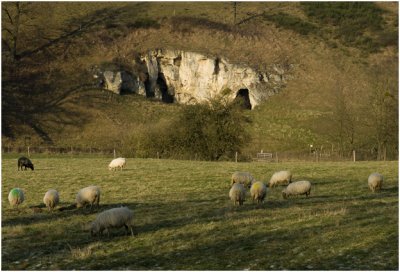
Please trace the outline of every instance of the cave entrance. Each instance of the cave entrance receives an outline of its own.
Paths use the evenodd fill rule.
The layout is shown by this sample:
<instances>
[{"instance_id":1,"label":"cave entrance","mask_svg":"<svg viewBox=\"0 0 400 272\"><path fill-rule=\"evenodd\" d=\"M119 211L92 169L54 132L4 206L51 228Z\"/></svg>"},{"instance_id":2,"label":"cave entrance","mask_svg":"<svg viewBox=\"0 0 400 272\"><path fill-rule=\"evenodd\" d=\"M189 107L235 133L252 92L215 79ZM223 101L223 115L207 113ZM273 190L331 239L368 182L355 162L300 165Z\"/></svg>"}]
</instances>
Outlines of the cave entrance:
<instances>
[{"instance_id":1,"label":"cave entrance","mask_svg":"<svg viewBox=\"0 0 400 272\"><path fill-rule=\"evenodd\" d=\"M174 98L168 91L168 87L163 73L159 73L157 80L157 84L161 93L161 100L165 103L172 103L174 102Z\"/></svg>"},{"instance_id":2,"label":"cave entrance","mask_svg":"<svg viewBox=\"0 0 400 272\"><path fill-rule=\"evenodd\" d=\"M240 89L237 93L235 100L241 107L241 108L246 109L250 109L251 111L252 106L250 102L249 96L249 92L248 89Z\"/></svg>"},{"instance_id":3,"label":"cave entrance","mask_svg":"<svg viewBox=\"0 0 400 272\"><path fill-rule=\"evenodd\" d=\"M144 83L145 87L145 91L147 99L148 98L150 98L155 96L154 91L152 87L151 80L150 82L150 77L148 73L146 73L146 79Z\"/></svg>"}]
</instances>

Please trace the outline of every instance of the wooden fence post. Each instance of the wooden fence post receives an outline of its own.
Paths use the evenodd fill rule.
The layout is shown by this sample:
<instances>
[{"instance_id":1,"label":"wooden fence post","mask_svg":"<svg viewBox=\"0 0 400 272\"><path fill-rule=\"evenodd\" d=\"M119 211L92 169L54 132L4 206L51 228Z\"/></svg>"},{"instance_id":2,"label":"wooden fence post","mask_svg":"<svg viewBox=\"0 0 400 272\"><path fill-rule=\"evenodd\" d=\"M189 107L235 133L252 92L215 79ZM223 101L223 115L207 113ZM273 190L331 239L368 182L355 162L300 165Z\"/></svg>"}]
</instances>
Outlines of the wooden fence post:
<instances>
[{"instance_id":1,"label":"wooden fence post","mask_svg":"<svg viewBox=\"0 0 400 272\"><path fill-rule=\"evenodd\" d=\"M238 158L238 152L235 152L235 161L237 164Z\"/></svg>"},{"instance_id":2,"label":"wooden fence post","mask_svg":"<svg viewBox=\"0 0 400 272\"><path fill-rule=\"evenodd\" d=\"M279 162L278 153L277 151L276 153L276 162L278 163Z\"/></svg>"},{"instance_id":3,"label":"wooden fence post","mask_svg":"<svg viewBox=\"0 0 400 272\"><path fill-rule=\"evenodd\" d=\"M113 153L114 158L116 158L116 152L114 148Z\"/></svg>"},{"instance_id":4,"label":"wooden fence post","mask_svg":"<svg viewBox=\"0 0 400 272\"><path fill-rule=\"evenodd\" d=\"M28 157L30 157L30 149L29 145L27 149Z\"/></svg>"},{"instance_id":5,"label":"wooden fence post","mask_svg":"<svg viewBox=\"0 0 400 272\"><path fill-rule=\"evenodd\" d=\"M353 162L357 161L356 160L356 152L354 149L352 153L353 153Z\"/></svg>"}]
</instances>

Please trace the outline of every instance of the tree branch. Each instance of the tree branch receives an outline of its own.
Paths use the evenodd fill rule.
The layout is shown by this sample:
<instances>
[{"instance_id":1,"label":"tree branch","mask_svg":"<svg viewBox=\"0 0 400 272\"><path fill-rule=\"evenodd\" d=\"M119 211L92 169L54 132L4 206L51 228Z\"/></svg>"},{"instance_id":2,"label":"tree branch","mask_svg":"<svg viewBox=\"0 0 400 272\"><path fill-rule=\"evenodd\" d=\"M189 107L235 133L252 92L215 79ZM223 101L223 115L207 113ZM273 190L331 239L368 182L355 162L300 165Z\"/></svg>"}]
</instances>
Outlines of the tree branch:
<instances>
[{"instance_id":1,"label":"tree branch","mask_svg":"<svg viewBox=\"0 0 400 272\"><path fill-rule=\"evenodd\" d=\"M3 5L3 9L7 15L9 19L11 24L13 25L14 23L10 14L7 8Z\"/></svg>"}]
</instances>

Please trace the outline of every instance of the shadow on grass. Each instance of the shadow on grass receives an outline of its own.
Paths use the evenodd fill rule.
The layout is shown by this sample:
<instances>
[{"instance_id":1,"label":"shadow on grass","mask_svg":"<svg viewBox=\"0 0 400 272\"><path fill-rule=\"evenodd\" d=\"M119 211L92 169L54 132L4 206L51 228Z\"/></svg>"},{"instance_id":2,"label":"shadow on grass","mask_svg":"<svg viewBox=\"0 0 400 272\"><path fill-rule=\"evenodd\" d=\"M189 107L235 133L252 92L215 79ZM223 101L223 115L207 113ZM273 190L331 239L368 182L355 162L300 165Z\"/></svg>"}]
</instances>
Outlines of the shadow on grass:
<instances>
[{"instance_id":1,"label":"shadow on grass","mask_svg":"<svg viewBox=\"0 0 400 272\"><path fill-rule=\"evenodd\" d=\"M152 270L156 269L169 270L247 270L269 270L273 264L274 269L284 270L289 269L300 270L325 269L329 270L342 268L351 270L362 269L394 269L398 267L398 262L393 258L388 262L374 263L374 259L370 252L377 252L372 255L379 256L379 250L386 247L388 242L392 242L396 237L389 237L380 241L368 248L362 249L351 249L338 254L309 254L305 252L308 258L301 258L301 261L289 262L287 248L294 248L302 245L302 241L311 239L323 231L321 227L315 226L285 230L277 230L267 236L263 233L243 235L233 235L228 239L216 239L205 242L190 243L195 238L189 235L179 236L181 242L192 245L183 249L176 248L172 250L165 249L153 252L149 246L144 246L146 254L137 255L136 246L134 242L130 248L126 248L120 251L107 256L107 260L94 256L90 260L90 269L95 270L113 269L122 270ZM78 269L89 264L84 260L77 260L71 268ZM172 237L168 240L160 241L160 248L163 248L163 242L167 245L177 239ZM204 234L207 238L216 234L211 230ZM351 241L343 241L343 247L350 246ZM122 256L131 256L126 259Z\"/></svg>"},{"instance_id":2,"label":"shadow on grass","mask_svg":"<svg viewBox=\"0 0 400 272\"><path fill-rule=\"evenodd\" d=\"M319 259L317 262L313 260L310 265L315 269L347 270L389 270L398 271L399 267L398 258L398 234L394 234L383 238L365 248L353 249L347 250L335 255ZM306 265L305 267L298 267L295 269L307 269ZM390 247L387 245L394 245L397 244L397 246Z\"/></svg>"},{"instance_id":3,"label":"shadow on grass","mask_svg":"<svg viewBox=\"0 0 400 272\"><path fill-rule=\"evenodd\" d=\"M204 225L250 217L252 211L264 210L268 211L279 210L286 210L292 206L299 205L312 208L315 213L323 213L327 203L332 204L334 209L346 208L343 214L339 213L339 225L348 228L368 226L377 222L371 221L371 216L377 213L384 206L393 207L393 202L375 201L372 208L365 204L372 200L381 199L398 195L398 187L389 187L375 194L365 189L365 194L353 196L323 195L313 195L308 198L303 196L286 200L268 200L262 205L252 204L250 199L242 206L234 206L228 198L217 195L210 199L193 199L178 201L149 203L145 202L138 202L101 204L99 210L67 209L51 213L31 214L13 218L3 221L3 227L32 224L60 219L64 219L63 232L48 233L47 241L37 242L37 232L31 230L17 238L3 238L3 250L8 253L3 255L3 269L12 269L13 262L23 260L30 257L32 252L49 257L59 253L68 256L70 248L83 248L94 242L113 243L127 239L124 228L111 230L111 237L92 238L87 231L83 231L79 225L82 221L90 222L98 212L115 207L126 206L133 210L138 219L138 223L133 230L139 237L153 233L159 230L176 230L188 225L197 224ZM279 247L265 247L264 256L272 255L281 266L276 268L309 269L305 266L296 266L284 263L285 250L293 244L299 244L306 239L312 239L326 229L337 229L336 222L324 222L324 229L319 226L298 228L288 231L284 229L280 229L269 232L272 237L267 237L263 234L251 234L220 241L216 240L205 244L199 241L200 246L194 246L165 253L149 253L153 251L148 244L141 245L141 252L146 252L138 255L135 251L135 241L122 251L115 254L107 255L107 261L102 257L90 256L90 269L128 268L132 269L156 269L158 265L168 269L226 269L234 262L237 269L244 269L250 266L253 252L259 247L258 243L266 239ZM315 269L320 268L335 269L334 262L342 259L331 257L330 265L323 265L318 261L310 262ZM77 260L67 269L87 267L87 260ZM187 234L179 236L179 242L193 244L194 237ZM69 217L83 215L86 219L78 218L79 222L70 222ZM256 267L269 268L267 258ZM23 252L17 247L18 241L24 241L25 247ZM214 235L212 229L202 234L206 237ZM174 234L170 237L166 237L164 242L177 239ZM240 259L235 257L239 248L241 253ZM132 258L121 258L127 254ZM218 258L218 262L210 261ZM195 258L197 263L192 263Z\"/></svg>"},{"instance_id":4,"label":"shadow on grass","mask_svg":"<svg viewBox=\"0 0 400 272\"><path fill-rule=\"evenodd\" d=\"M101 204L99 209L94 208L91 211L89 207L77 209L73 204L65 203L64 205L59 207L52 211L47 210L44 204L34 206L30 206L25 209L30 210L31 214L18 215L24 212L25 214L26 210L20 209L15 209L8 212L17 216L9 219L7 219L2 221L2 226L4 227L20 225L26 225L40 223L46 221L52 220L56 220L61 218L65 218L77 215L85 215L96 214L107 209L109 209L122 206L119 204Z\"/></svg>"}]
</instances>

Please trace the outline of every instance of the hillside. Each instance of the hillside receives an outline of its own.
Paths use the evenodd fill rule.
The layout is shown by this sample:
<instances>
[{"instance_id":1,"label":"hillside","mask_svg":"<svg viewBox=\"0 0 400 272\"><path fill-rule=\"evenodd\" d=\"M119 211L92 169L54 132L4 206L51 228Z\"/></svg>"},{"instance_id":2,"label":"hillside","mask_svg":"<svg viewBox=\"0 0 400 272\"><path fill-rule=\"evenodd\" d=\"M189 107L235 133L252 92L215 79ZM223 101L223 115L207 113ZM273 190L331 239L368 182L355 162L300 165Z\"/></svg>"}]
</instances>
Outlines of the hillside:
<instances>
[{"instance_id":1,"label":"hillside","mask_svg":"<svg viewBox=\"0 0 400 272\"><path fill-rule=\"evenodd\" d=\"M397 3L331 4L263 2L237 3L235 26L233 5L228 2L198 3L31 3L18 7L31 16L29 21L21 21L17 45L13 35L3 32L3 40L7 42L2 51L3 76L2 107L2 146L25 146L27 136L30 146L42 146L115 148L129 156L156 156L148 153L141 143L144 138L156 137L157 131L170 130L173 118L179 113L181 105L167 104L133 95L118 96L105 91L93 84L91 67L115 64L134 69L137 55L156 48L173 49L225 57L231 62L262 70L272 64L290 65L294 67L284 90L253 110L243 112L251 121L249 127L250 137L241 151L243 158L253 156L258 151L291 151L308 152L310 144L323 151L327 148L345 155L355 149L368 153L370 158L386 158L397 159L398 103ZM15 34L15 26L7 22L7 10L12 16L17 11L11 3L3 3L3 27Z\"/></svg>"}]
</instances>

